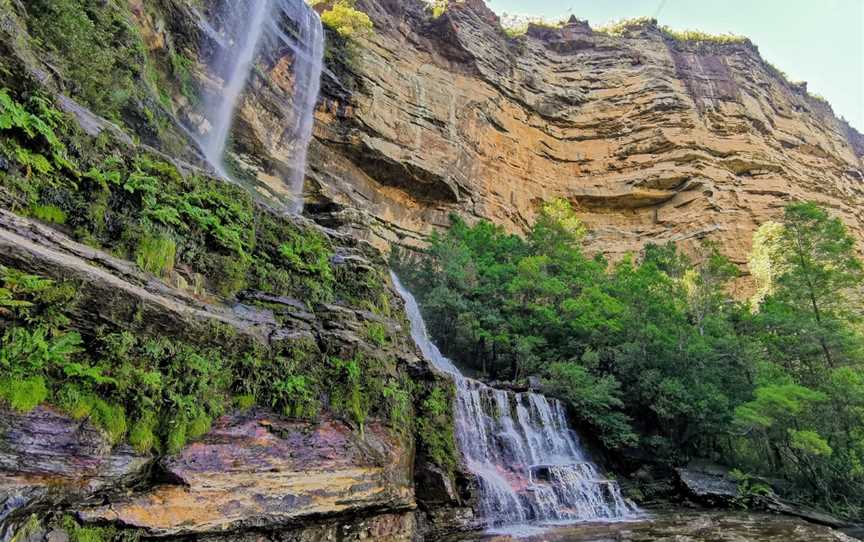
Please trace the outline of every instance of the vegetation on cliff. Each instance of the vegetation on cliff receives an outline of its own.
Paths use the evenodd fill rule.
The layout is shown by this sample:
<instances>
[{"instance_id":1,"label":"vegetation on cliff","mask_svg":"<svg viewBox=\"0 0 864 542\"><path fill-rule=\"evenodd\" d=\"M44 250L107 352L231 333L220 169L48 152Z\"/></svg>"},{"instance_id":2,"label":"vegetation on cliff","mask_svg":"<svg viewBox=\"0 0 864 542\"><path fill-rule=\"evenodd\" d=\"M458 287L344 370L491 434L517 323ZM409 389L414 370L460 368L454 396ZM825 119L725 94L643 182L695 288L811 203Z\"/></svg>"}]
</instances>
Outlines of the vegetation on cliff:
<instances>
[{"instance_id":1,"label":"vegetation on cliff","mask_svg":"<svg viewBox=\"0 0 864 542\"><path fill-rule=\"evenodd\" d=\"M406 255L397 262L400 272L418 295L429 329L446 354L491 378L520 380L534 374L543 378L547 391L570 402L577 417L596 430L607 447L620 448L637 445L674 464L697 456L722 459L751 472L794 480L800 492L823 503L860 511L864 453L864 363L864 337L860 328L862 269L852 239L841 222L813 203L789 204L780 223L764 227L753 262L762 283L759 304L738 303L723 292L739 271L712 244L704 244L694 262L670 246L647 246L639 259L629 257L615 264L585 254L580 246L586 231L565 201L547 204L524 240L484 221L470 227L456 217L447 233L433 236L430 249L417 260Z\"/></svg>"},{"instance_id":2,"label":"vegetation on cliff","mask_svg":"<svg viewBox=\"0 0 864 542\"><path fill-rule=\"evenodd\" d=\"M446 446L453 439L448 417L427 406L440 392L411 383L386 347L393 341L390 329L380 322L367 323L366 338L376 349L339 358L311 340L289 340L269 349L234 336L233 329L218 327L195 342L135 333L133 324L110 329L83 329L69 318L74 304L83 301L77 284L56 282L11 268L0 268L0 369L0 400L15 409L26 412L46 401L78 419L89 419L107 431L114 442L126 439L139 450L172 453L208 431L211 421L232 407L266 406L295 418L316 419L323 408L341 415L362 431L370 415L386 421L403 436L419 430L433 460L452 469L456 452ZM147 272L205 299L233 298L241 289L302 300L310 308L331 301L361 308L387 319L394 316L381 273L351 273L333 263L335 246L319 229L258 205L246 191L193 170L184 172L153 151L115 141L106 131L96 139L82 133L73 119L58 111L44 93L0 90L0 146L5 166L0 172L0 202L19 214L39 219L83 242L129 260ZM414 404L423 408L415 421Z\"/></svg>"}]
</instances>

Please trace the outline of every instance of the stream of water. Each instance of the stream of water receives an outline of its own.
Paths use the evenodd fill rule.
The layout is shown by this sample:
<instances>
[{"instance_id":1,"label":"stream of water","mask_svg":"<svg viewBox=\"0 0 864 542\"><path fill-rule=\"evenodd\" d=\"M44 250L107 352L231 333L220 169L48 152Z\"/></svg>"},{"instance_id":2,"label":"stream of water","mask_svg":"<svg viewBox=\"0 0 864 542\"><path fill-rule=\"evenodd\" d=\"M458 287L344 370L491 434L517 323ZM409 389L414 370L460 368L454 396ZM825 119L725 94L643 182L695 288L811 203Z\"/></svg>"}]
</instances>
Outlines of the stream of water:
<instances>
[{"instance_id":1,"label":"stream of water","mask_svg":"<svg viewBox=\"0 0 864 542\"><path fill-rule=\"evenodd\" d=\"M228 37L213 61L213 70L223 78L223 89L205 102L205 115L210 124L210 129L198 139L207 160L221 176L231 180L231 175L225 164L225 154L239 101L246 88L257 58L263 53L278 53L289 50L292 56L293 91L291 99L289 123L281 137L289 144L292 160L287 177L283 180L288 186L290 196L289 211L301 214L303 207L303 190L308 148L313 133L315 108L319 94L324 52L324 31L319 15L302 0L225 0L223 6L226 27L222 30Z\"/></svg>"},{"instance_id":2,"label":"stream of water","mask_svg":"<svg viewBox=\"0 0 864 542\"><path fill-rule=\"evenodd\" d=\"M617 483L605 477L588 457L576 432L569 426L563 403L532 392L518 393L492 388L478 381L465 377L452 361L443 356L429 338L417 302L394 274L392 278L405 303L413 338L424 355L441 371L451 376L456 386L455 429L459 449L466 467L476 476L479 486L479 513L487 526L495 532L526 532L531 526L592 521L617 521L637 518L641 515L638 509L623 497Z\"/></svg>"}]
</instances>

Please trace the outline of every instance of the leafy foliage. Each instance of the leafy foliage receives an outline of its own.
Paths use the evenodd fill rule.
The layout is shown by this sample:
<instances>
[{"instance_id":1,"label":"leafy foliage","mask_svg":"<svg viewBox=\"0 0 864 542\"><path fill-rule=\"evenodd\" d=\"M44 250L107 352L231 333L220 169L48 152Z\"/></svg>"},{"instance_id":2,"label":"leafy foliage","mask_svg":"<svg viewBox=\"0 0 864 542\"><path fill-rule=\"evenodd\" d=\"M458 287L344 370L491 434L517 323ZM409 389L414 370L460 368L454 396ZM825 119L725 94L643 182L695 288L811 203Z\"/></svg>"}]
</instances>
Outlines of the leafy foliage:
<instances>
[{"instance_id":1,"label":"leafy foliage","mask_svg":"<svg viewBox=\"0 0 864 542\"><path fill-rule=\"evenodd\" d=\"M194 175L183 176L174 165L148 152L130 152L119 144L100 145L87 139L88 148L97 150L72 162L65 141L79 145L83 135L71 132L58 112L40 97L32 98L23 104L13 99L9 91L0 91L0 133L8 136L0 144L26 150L31 162L19 162L20 174L0 172L0 181L22 202L19 210L51 223L63 224L81 240L91 245L108 249L118 255L137 261L141 268L165 279L177 269L185 270L187 283L204 282L208 288L229 297L248 286L279 295L291 295L315 302L331 298L335 282L331 261L332 248L328 239L316 229L294 223L255 205L250 195L240 188L209 177ZM48 167L33 169L32 162L39 155Z\"/></svg>"},{"instance_id":2,"label":"leafy foliage","mask_svg":"<svg viewBox=\"0 0 864 542\"><path fill-rule=\"evenodd\" d=\"M813 203L789 204L781 221L757 232L751 264L760 287L754 305L733 301L726 287L740 272L712 243L702 243L687 258L672 245L646 247L638 260L631 255L612 265L583 253L581 243L586 232L564 200L546 204L524 240L486 222L470 227L455 216L449 232L433 236L428 250L418 257L396 254L394 264L418 297L431 334L449 357L489 378L519 380L531 375L541 376L546 391L569 402L577 419L593 428L610 449L636 445L673 464L695 457L724 458L743 470L788 478L807 497L825 504L842 503L848 513L861 504L864 396L864 340L861 329L862 270L853 239L841 222Z\"/></svg>"},{"instance_id":3,"label":"leafy foliage","mask_svg":"<svg viewBox=\"0 0 864 542\"><path fill-rule=\"evenodd\" d=\"M94 0L34 0L27 3L27 12L30 17L28 29L33 36L51 55L53 62L62 67L76 86L75 91L90 107L104 115L119 120L121 111L138 94L136 84L142 76L141 71L147 60L143 42L128 18L128 13L118 4L105 5Z\"/></svg>"},{"instance_id":4,"label":"leafy foliage","mask_svg":"<svg viewBox=\"0 0 864 542\"><path fill-rule=\"evenodd\" d=\"M333 4L331 8L324 10L321 15L322 23L333 30L343 38L353 40L372 34L374 26L371 20L367 14L357 9L355 0L336 0Z\"/></svg>"},{"instance_id":5,"label":"leafy foliage","mask_svg":"<svg viewBox=\"0 0 864 542\"><path fill-rule=\"evenodd\" d=\"M393 376L398 373L390 360L359 354L348 360L323 355L314 341L295 340L271 352L243 342L220 341L221 346L183 342L164 337L146 338L127 332L101 333L87 338L69 329L70 320L62 313L74 302L67 286L8 268L0 268L0 325L5 331L0 347L0 401L24 413L47 401L67 412L72 418L87 419L104 429L112 443L127 439L139 452L177 453L189 441L209 432L212 421L231 406L233 395L245 409L257 403L296 418L314 419L325 406L351 420L362 433L368 417L374 414L388 421L400 434L409 434L413 424L413 388L409 381Z\"/></svg>"}]
</instances>

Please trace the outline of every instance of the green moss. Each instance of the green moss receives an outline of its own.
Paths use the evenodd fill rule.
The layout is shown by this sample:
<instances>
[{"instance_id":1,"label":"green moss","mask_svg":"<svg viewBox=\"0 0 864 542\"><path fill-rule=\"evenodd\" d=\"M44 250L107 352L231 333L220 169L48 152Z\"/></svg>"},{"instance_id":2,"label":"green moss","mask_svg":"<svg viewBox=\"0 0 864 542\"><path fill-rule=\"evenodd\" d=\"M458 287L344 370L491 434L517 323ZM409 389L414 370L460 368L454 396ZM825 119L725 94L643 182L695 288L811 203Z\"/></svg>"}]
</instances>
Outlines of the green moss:
<instances>
[{"instance_id":1,"label":"green moss","mask_svg":"<svg viewBox=\"0 0 864 542\"><path fill-rule=\"evenodd\" d=\"M75 519L68 515L61 517L57 526L63 530L68 534L70 542L110 542L114 541L135 542L140 538L136 532L132 531L119 531L112 527L88 527L80 525Z\"/></svg>"},{"instance_id":2,"label":"green moss","mask_svg":"<svg viewBox=\"0 0 864 542\"><path fill-rule=\"evenodd\" d=\"M122 3L103 3L96 0L33 0L26 3L28 29L38 45L46 50L53 64L61 69L74 85L74 93L98 113L122 122L122 112L140 93L141 68L148 63L143 42L131 22L127 7Z\"/></svg>"},{"instance_id":3,"label":"green moss","mask_svg":"<svg viewBox=\"0 0 864 542\"><path fill-rule=\"evenodd\" d=\"M211 430L212 420L206 413L201 412L188 424L187 431L187 437L190 439L197 439L205 435Z\"/></svg>"},{"instance_id":4,"label":"green moss","mask_svg":"<svg viewBox=\"0 0 864 542\"><path fill-rule=\"evenodd\" d=\"M413 391L410 379L406 379L402 382L390 381L384 386L381 391L382 396L387 403L389 419L391 426L403 433L407 433L410 429L413 421L413 412L412 403Z\"/></svg>"},{"instance_id":5,"label":"green moss","mask_svg":"<svg viewBox=\"0 0 864 542\"><path fill-rule=\"evenodd\" d=\"M17 379L5 379L0 382L0 398L7 402L11 408L19 412L25 413L29 412L38 406L46 400L49 393L44 379L40 376L35 376L21 380Z\"/></svg>"},{"instance_id":6,"label":"green moss","mask_svg":"<svg viewBox=\"0 0 864 542\"><path fill-rule=\"evenodd\" d=\"M168 275L174 268L176 253L176 242L172 239L166 237L146 235L140 240L136 255L136 262L141 269L157 276L164 277Z\"/></svg>"},{"instance_id":7,"label":"green moss","mask_svg":"<svg viewBox=\"0 0 864 542\"><path fill-rule=\"evenodd\" d=\"M390 341L386 326L384 324L377 322L371 322L366 326L367 337L372 343L380 347L387 345Z\"/></svg>"},{"instance_id":8,"label":"green moss","mask_svg":"<svg viewBox=\"0 0 864 542\"><path fill-rule=\"evenodd\" d=\"M421 402L420 410L417 422L417 434L422 452L437 465L449 472L454 471L458 465L458 456L453 425L452 408L453 395L452 384L437 383L433 385Z\"/></svg>"},{"instance_id":9,"label":"green moss","mask_svg":"<svg viewBox=\"0 0 864 542\"><path fill-rule=\"evenodd\" d=\"M170 53L170 60L171 69L176 82L179 84L181 93L192 105L198 104L200 100L194 79L191 72L194 61L178 53Z\"/></svg>"},{"instance_id":10,"label":"green moss","mask_svg":"<svg viewBox=\"0 0 864 542\"><path fill-rule=\"evenodd\" d=\"M369 412L370 405L368 399L364 392L362 382L362 359L356 358L349 360L344 360L337 358L331 358L331 363L334 369L335 382L340 387L334 394L333 407L348 414L362 431Z\"/></svg>"},{"instance_id":11,"label":"green moss","mask_svg":"<svg viewBox=\"0 0 864 542\"><path fill-rule=\"evenodd\" d=\"M158 421L154 413L146 410L132 426L129 435L129 443L140 453L146 453L159 447L159 441L156 433Z\"/></svg>"},{"instance_id":12,"label":"green moss","mask_svg":"<svg viewBox=\"0 0 864 542\"><path fill-rule=\"evenodd\" d=\"M167 432L166 441L166 450L168 454L177 454L184 448L187 441L187 423L182 417L171 421Z\"/></svg>"},{"instance_id":13,"label":"green moss","mask_svg":"<svg viewBox=\"0 0 864 542\"><path fill-rule=\"evenodd\" d=\"M62 225L66 223L67 219L65 212L61 209L55 206L49 205L38 205L33 207L31 211L33 216L39 220L46 222Z\"/></svg>"},{"instance_id":14,"label":"green moss","mask_svg":"<svg viewBox=\"0 0 864 542\"><path fill-rule=\"evenodd\" d=\"M108 435L111 442L115 444L121 442L127 431L127 426L125 410L122 406L109 403L101 399L96 399L93 404L93 409L91 415L92 421L98 426L105 430Z\"/></svg>"},{"instance_id":15,"label":"green moss","mask_svg":"<svg viewBox=\"0 0 864 542\"><path fill-rule=\"evenodd\" d=\"M41 522L36 514L32 514L28 519L28 521L15 532L13 532L10 542L26 542L32 539L32 537L38 536L42 528Z\"/></svg>"},{"instance_id":16,"label":"green moss","mask_svg":"<svg viewBox=\"0 0 864 542\"><path fill-rule=\"evenodd\" d=\"M254 395L250 394L245 394L234 397L234 403L235 407L241 410L247 410L253 407L256 403L256 399Z\"/></svg>"}]
</instances>

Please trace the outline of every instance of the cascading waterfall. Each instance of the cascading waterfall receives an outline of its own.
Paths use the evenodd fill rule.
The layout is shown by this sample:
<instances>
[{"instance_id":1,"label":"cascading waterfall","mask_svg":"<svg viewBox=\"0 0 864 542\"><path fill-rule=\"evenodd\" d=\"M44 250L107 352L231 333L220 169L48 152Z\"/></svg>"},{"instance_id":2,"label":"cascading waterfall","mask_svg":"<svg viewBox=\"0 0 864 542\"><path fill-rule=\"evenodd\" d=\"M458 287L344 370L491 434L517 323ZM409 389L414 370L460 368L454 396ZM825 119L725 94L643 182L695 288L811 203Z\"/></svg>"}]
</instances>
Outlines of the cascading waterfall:
<instances>
[{"instance_id":1,"label":"cascading waterfall","mask_svg":"<svg viewBox=\"0 0 864 542\"><path fill-rule=\"evenodd\" d=\"M439 351L429 338L416 300L403 286L396 275L392 274L393 281L404 301L411 326L412 337L425 356L440 370L452 376L456 385L455 430L460 451L468 469L477 476L480 487L480 513L490 527L530 523L550 523L588 521L609 521L633 518L639 515L637 508L623 497L617 483L604 477L596 465L587 458L577 435L568 424L565 408L561 402L533 393L517 393L491 388L478 381L464 377L457 367Z\"/></svg>"},{"instance_id":2,"label":"cascading waterfall","mask_svg":"<svg viewBox=\"0 0 864 542\"><path fill-rule=\"evenodd\" d=\"M246 86L258 55L287 48L293 54L293 93L291 101L292 112L289 125L282 136L289 144L292 161L286 182L290 192L289 211L300 214L303 208L303 191L308 147L313 133L315 108L319 94L324 52L324 31L319 15L302 0L225 0L223 7L228 27L223 31L235 40L226 40L213 62L224 81L223 89L205 104L210 127L199 140L206 158L222 177L231 179L223 160L238 101ZM292 28L286 28L279 23L285 20L293 21Z\"/></svg>"}]
</instances>

